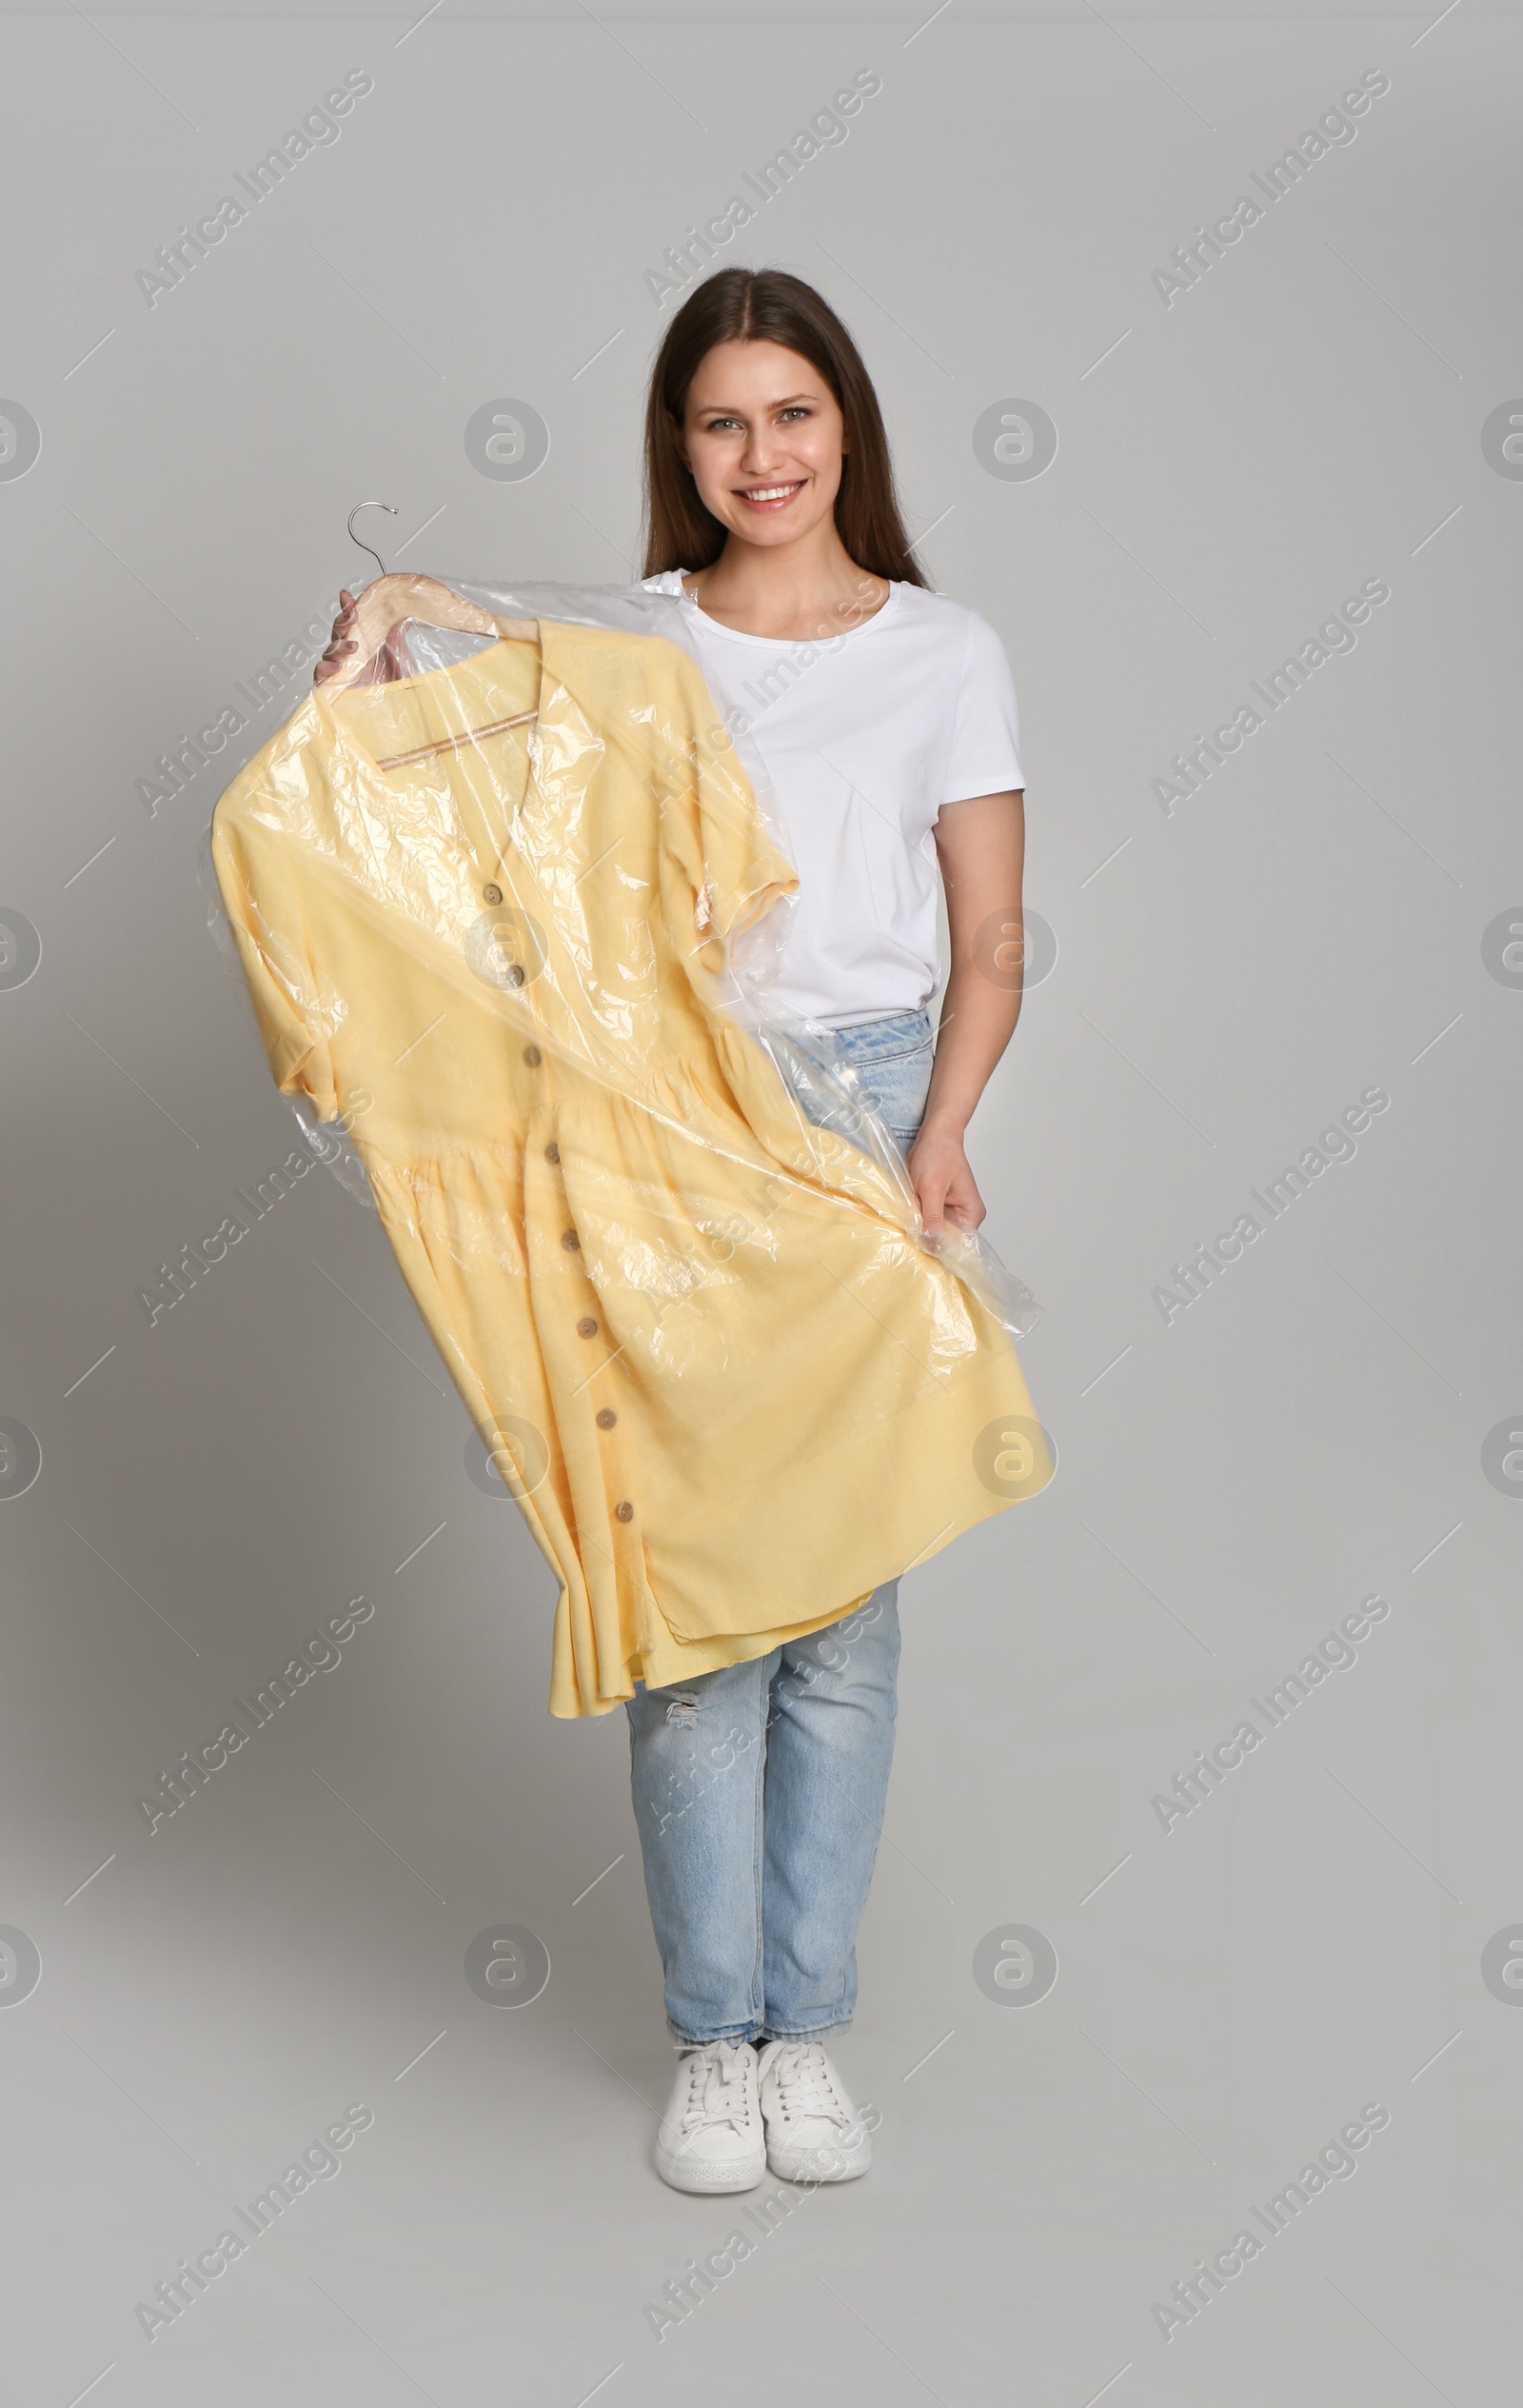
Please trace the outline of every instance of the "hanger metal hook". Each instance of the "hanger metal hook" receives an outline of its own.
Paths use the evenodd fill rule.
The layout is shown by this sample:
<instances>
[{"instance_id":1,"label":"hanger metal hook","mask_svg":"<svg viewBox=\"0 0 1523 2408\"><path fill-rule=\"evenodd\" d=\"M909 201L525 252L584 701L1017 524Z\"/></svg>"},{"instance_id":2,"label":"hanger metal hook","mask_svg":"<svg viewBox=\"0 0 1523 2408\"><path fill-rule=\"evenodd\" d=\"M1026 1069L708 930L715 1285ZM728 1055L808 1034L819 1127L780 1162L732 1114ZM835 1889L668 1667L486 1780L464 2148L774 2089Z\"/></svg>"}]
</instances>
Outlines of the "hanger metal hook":
<instances>
[{"instance_id":1,"label":"hanger metal hook","mask_svg":"<svg viewBox=\"0 0 1523 2408\"><path fill-rule=\"evenodd\" d=\"M353 519L360 508L374 507L381 507L392 515L398 514L395 507L379 502L363 502L350 510L346 524L350 538L358 547L366 550L376 561L383 576L388 573L379 552L356 535L353 528Z\"/></svg>"}]
</instances>

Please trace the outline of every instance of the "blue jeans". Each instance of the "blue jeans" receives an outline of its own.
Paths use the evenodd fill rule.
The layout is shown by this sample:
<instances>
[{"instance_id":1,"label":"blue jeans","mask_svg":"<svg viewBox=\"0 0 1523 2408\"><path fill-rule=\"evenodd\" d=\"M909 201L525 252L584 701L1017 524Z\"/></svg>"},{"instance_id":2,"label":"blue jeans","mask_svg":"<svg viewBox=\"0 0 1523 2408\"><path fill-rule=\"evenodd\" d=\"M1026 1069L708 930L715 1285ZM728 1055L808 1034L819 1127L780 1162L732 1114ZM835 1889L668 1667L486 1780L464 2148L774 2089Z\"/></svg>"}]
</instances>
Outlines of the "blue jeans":
<instances>
[{"instance_id":1,"label":"blue jeans","mask_svg":"<svg viewBox=\"0 0 1523 2408\"><path fill-rule=\"evenodd\" d=\"M897 1580L883 1584L852 1615L757 1658L653 1691L641 1684L629 1703L633 1798L654 1931L663 1968L667 2027L680 2046L728 2039L803 2038L849 2022L857 1996L856 1937L877 1854L893 1748L900 1634ZM857 1065L883 1118L906 1153L923 1114L934 1044L928 1014L898 1013L837 1031L843 1056Z\"/></svg>"},{"instance_id":2,"label":"blue jeans","mask_svg":"<svg viewBox=\"0 0 1523 2408\"><path fill-rule=\"evenodd\" d=\"M892 1014L835 1030L840 1055L857 1070L865 1091L906 1155L923 1118L935 1045L935 1033L927 1009Z\"/></svg>"}]
</instances>

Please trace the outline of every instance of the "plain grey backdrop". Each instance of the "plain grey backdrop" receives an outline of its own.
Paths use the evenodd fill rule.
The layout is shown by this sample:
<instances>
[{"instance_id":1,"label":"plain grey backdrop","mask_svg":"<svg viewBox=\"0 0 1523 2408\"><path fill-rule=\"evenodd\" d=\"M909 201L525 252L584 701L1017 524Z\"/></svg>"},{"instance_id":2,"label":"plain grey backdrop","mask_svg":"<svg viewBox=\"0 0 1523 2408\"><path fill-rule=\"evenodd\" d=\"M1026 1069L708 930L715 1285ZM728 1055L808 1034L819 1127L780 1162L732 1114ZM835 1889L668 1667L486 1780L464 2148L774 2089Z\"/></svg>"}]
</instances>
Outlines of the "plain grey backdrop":
<instances>
[{"instance_id":1,"label":"plain grey backdrop","mask_svg":"<svg viewBox=\"0 0 1523 2408\"><path fill-rule=\"evenodd\" d=\"M884 2404L1480 2406L1515 2365L1523 2012L1516 1722L1523 1435L1516 1236L1523 866L1517 813L1517 532L1523 503L1515 13L1064 6L746 14L731 8L142 12L69 5L4 12L5 291L0 437L6 615L0 972L5 1246L0 1510L6 1578L0 1985L9 2395L22 2408L143 2402L770 2401L796 2392ZM391 567L608 584L636 574L640 406L678 244L748 192L756 213L719 255L804 275L845 315L877 380L925 572L999 629L1022 702L1032 905L1054 940L970 1137L995 1244L1046 1306L1022 1360L1060 1461L1056 1482L907 1578L900 1748L842 2071L880 2119L871 2176L809 2199L726 2258L743 2202L680 2198L649 2165L671 2064L629 1807L625 1721L553 1724L545 1710L553 1582L516 1516L468 1477L465 1421L371 1214L317 1166L169 1310L139 1299L298 1139L208 925L197 856L219 790L296 704L337 587L369 569L344 531L351 506ZM374 1608L325 1670L152 1831L139 1801L353 1598ZM175 283L156 264L349 75L370 89ZM465 1977L471 1943L511 1924L548 1956L543 1989L506 2009ZM256 2240L236 2218L349 2110L371 2120ZM532 475L492 475L469 422L521 407L549 437ZM1370 1597L1388 1607L1338 1668L1282 1684ZM1185 1810L1175 1781L1248 1720L1259 1738ZM1294 656L1275 707L1216 765L1200 748ZM796 142L859 72L879 85L839 133ZM1225 1268L1178 1276L1245 1213L1262 1229ZM1388 592L1343 638L1316 634L1366 584ZM243 686L247 726L217 751L198 742Z\"/></svg>"}]
</instances>

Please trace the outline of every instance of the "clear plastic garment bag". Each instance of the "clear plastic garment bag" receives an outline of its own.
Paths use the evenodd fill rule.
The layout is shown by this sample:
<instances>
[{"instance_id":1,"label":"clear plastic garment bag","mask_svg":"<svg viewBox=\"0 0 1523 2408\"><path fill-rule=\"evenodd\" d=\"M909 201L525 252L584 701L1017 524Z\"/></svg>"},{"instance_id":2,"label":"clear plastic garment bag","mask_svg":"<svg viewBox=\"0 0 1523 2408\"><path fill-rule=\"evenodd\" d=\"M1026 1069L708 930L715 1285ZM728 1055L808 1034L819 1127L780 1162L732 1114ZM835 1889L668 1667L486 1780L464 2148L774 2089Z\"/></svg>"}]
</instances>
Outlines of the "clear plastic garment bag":
<instances>
[{"instance_id":1,"label":"clear plastic garment bag","mask_svg":"<svg viewBox=\"0 0 1523 2408\"><path fill-rule=\"evenodd\" d=\"M633 1692L739 1659L833 1619L975 1522L1043 1485L1053 1470L1012 1343L1037 1318L1032 1297L973 1232L926 1237L903 1157L828 1030L768 1004L799 883L781 846L761 761L719 718L672 598L641 591L381 578L361 597L359 648L340 677L316 688L222 796L209 838L218 916L246 980L273 1075L350 1189L372 1200L498 1475L517 1498L559 1581L551 1711L599 1714Z\"/></svg>"}]
</instances>

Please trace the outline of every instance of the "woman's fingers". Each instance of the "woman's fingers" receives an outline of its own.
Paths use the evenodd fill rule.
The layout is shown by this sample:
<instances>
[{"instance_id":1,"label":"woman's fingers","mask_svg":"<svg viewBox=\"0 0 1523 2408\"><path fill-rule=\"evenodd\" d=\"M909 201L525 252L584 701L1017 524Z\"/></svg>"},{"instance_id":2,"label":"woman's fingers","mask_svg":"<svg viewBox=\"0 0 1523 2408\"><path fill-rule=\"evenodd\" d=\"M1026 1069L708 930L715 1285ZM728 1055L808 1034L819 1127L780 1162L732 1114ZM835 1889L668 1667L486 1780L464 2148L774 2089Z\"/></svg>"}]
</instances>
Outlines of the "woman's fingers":
<instances>
[{"instance_id":1,"label":"woman's fingers","mask_svg":"<svg viewBox=\"0 0 1523 2408\"><path fill-rule=\"evenodd\" d=\"M916 1166L911 1175L920 1210L922 1222L927 1231L934 1232L940 1227L946 1204L949 1183L943 1166L928 1164Z\"/></svg>"},{"instance_id":2,"label":"woman's fingers","mask_svg":"<svg viewBox=\"0 0 1523 2408\"><path fill-rule=\"evenodd\" d=\"M332 643L316 664L314 669L314 682L321 682L336 673L346 657L358 651L357 642Z\"/></svg>"},{"instance_id":3,"label":"woman's fingers","mask_svg":"<svg viewBox=\"0 0 1523 2408\"><path fill-rule=\"evenodd\" d=\"M341 588L340 599L341 608L332 625L330 643L314 668L314 683L320 683L336 673L344 659L358 649L357 642L347 639L353 625L357 606L355 596L346 588Z\"/></svg>"},{"instance_id":4,"label":"woman's fingers","mask_svg":"<svg viewBox=\"0 0 1523 2408\"><path fill-rule=\"evenodd\" d=\"M941 1145L928 1145L923 1151L917 1145L911 1156L911 1175L927 1234L938 1234L947 1223L967 1233L976 1230L987 1214L961 1147L950 1154Z\"/></svg>"},{"instance_id":5,"label":"woman's fingers","mask_svg":"<svg viewBox=\"0 0 1523 2408\"><path fill-rule=\"evenodd\" d=\"M986 1210L970 1171L964 1164L962 1171L949 1182L944 1203L945 1216L965 1231L975 1231L986 1216Z\"/></svg>"}]
</instances>

